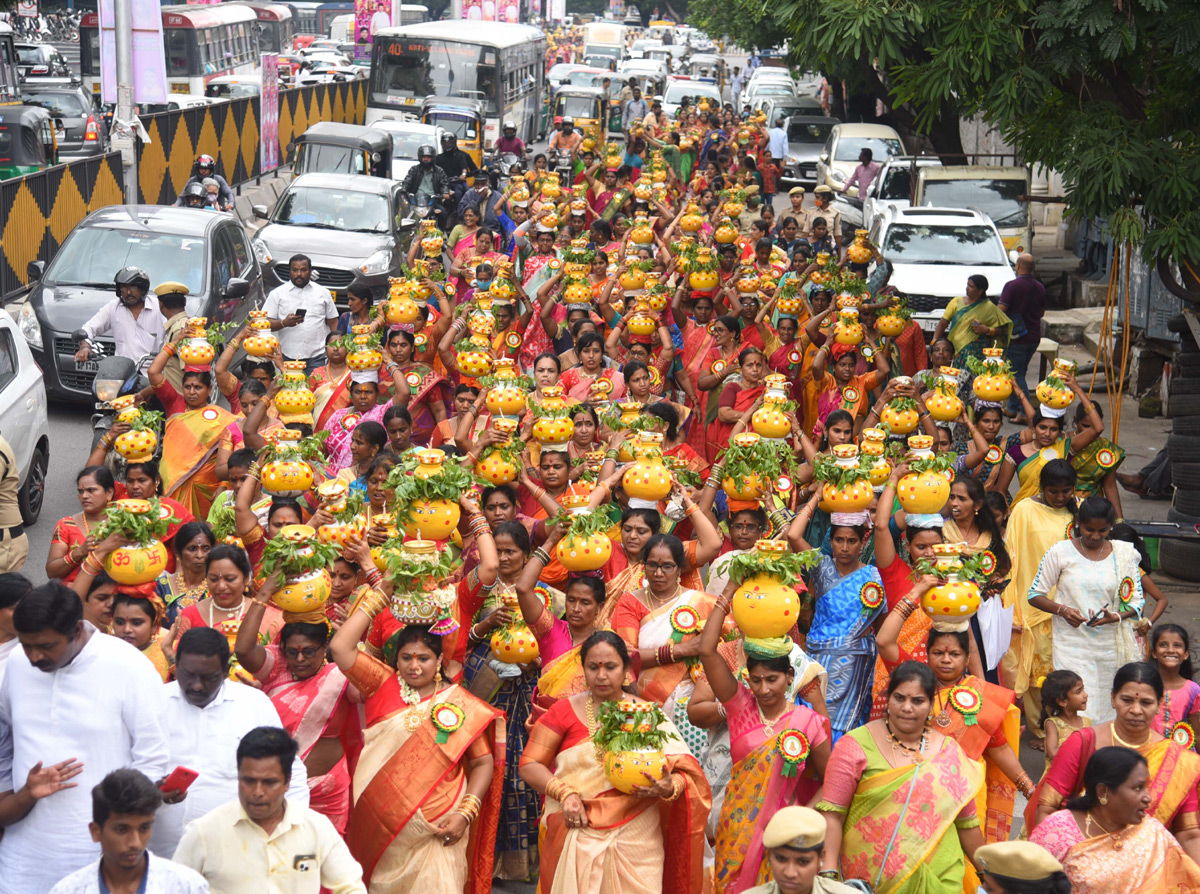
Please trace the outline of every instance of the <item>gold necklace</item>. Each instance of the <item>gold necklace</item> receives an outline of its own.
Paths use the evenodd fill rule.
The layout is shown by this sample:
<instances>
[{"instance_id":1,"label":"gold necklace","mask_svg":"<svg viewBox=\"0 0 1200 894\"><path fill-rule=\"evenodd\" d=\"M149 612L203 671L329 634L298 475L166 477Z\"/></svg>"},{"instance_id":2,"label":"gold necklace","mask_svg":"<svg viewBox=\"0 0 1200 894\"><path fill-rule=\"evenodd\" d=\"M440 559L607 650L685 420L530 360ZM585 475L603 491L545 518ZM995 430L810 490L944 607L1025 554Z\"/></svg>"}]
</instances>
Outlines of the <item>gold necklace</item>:
<instances>
[{"instance_id":1,"label":"gold necklace","mask_svg":"<svg viewBox=\"0 0 1200 894\"><path fill-rule=\"evenodd\" d=\"M1109 836L1115 850L1122 850L1124 846L1124 842L1121 837L1125 830L1125 826L1113 832L1106 829L1097 818L1095 825L1099 827L1102 833ZM1090 810L1085 813L1085 835L1089 837L1093 837L1092 832L1093 816Z\"/></svg>"},{"instance_id":2,"label":"gold necklace","mask_svg":"<svg viewBox=\"0 0 1200 894\"><path fill-rule=\"evenodd\" d=\"M650 599L654 600L654 604L647 606L654 610L661 607L676 599L684 589L680 583L669 597L659 597L655 595L647 584L644 589L646 596Z\"/></svg>"},{"instance_id":3,"label":"gold necklace","mask_svg":"<svg viewBox=\"0 0 1200 894\"><path fill-rule=\"evenodd\" d=\"M771 720L768 720L760 704L756 698L756 706L759 718L765 730L768 737L775 735L774 729L774 725L782 721L790 712L788 707L785 703L784 709L779 715Z\"/></svg>"},{"instance_id":4,"label":"gold necklace","mask_svg":"<svg viewBox=\"0 0 1200 894\"><path fill-rule=\"evenodd\" d=\"M962 683L966 676L965 672L957 682L938 690L937 697L941 706L940 712L936 716L935 721L939 726L944 728L950 726L950 717L949 712L951 705L951 700L950 691L956 686ZM941 701L944 694L944 702Z\"/></svg>"},{"instance_id":5,"label":"gold necklace","mask_svg":"<svg viewBox=\"0 0 1200 894\"><path fill-rule=\"evenodd\" d=\"M911 746L899 740L891 730L889 719L885 715L884 720L887 741L892 745L893 757L897 747L911 757L914 763L921 764L925 758L924 754L926 743L926 732L922 731L921 737L918 747Z\"/></svg>"},{"instance_id":6,"label":"gold necklace","mask_svg":"<svg viewBox=\"0 0 1200 894\"><path fill-rule=\"evenodd\" d=\"M1146 739L1142 742L1137 744L1131 743L1121 738L1117 731L1115 722L1113 722L1110 727L1113 740L1116 744L1134 750L1136 750L1148 743L1149 737L1149 732L1147 732Z\"/></svg>"}]
</instances>

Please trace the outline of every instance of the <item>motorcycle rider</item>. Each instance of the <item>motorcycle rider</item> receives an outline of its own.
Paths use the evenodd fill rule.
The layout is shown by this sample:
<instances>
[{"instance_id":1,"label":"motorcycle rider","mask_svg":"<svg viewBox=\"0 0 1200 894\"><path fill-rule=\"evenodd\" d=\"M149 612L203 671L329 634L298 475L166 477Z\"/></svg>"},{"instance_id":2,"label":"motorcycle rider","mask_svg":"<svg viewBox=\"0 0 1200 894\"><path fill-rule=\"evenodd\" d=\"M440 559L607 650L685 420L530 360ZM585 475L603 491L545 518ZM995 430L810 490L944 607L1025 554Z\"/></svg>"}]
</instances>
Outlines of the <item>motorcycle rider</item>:
<instances>
[{"instance_id":1,"label":"motorcycle rider","mask_svg":"<svg viewBox=\"0 0 1200 894\"><path fill-rule=\"evenodd\" d=\"M178 201L183 207L202 209L214 208L208 204L206 191L200 182L193 181L188 183L180 194Z\"/></svg>"},{"instance_id":2,"label":"motorcycle rider","mask_svg":"<svg viewBox=\"0 0 1200 894\"><path fill-rule=\"evenodd\" d=\"M432 199L440 199L446 202L450 197L450 190L447 175L441 167L435 164L434 148L429 145L421 145L418 150L418 164L408 171L402 183L402 189L418 207L427 207Z\"/></svg>"},{"instance_id":3,"label":"motorcycle rider","mask_svg":"<svg viewBox=\"0 0 1200 894\"><path fill-rule=\"evenodd\" d=\"M442 169L448 178L454 179L475 171L477 166L469 154L457 148L457 137L452 133L447 132L442 135L441 142L442 152L435 158L435 164Z\"/></svg>"},{"instance_id":4,"label":"motorcycle rider","mask_svg":"<svg viewBox=\"0 0 1200 894\"><path fill-rule=\"evenodd\" d=\"M217 210L232 211L234 207L234 194L227 181L216 170L215 160L207 154L201 154L196 159L193 165L191 176L185 185L185 189L192 183L201 184L205 178L211 178L216 180L219 186ZM182 192L175 202L176 207L184 204Z\"/></svg>"},{"instance_id":5,"label":"motorcycle rider","mask_svg":"<svg viewBox=\"0 0 1200 894\"><path fill-rule=\"evenodd\" d=\"M103 306L82 327L88 339L94 339L101 335L111 334L115 343L115 354L137 361L146 354L158 354L164 342L165 320L160 310L157 296L149 295L150 279L145 270L135 266L127 266L116 273L114 281L117 297ZM86 362L90 356L90 343L85 340L80 345L74 357L77 362Z\"/></svg>"},{"instance_id":6,"label":"motorcycle rider","mask_svg":"<svg viewBox=\"0 0 1200 894\"><path fill-rule=\"evenodd\" d=\"M574 122L572 117L563 117L561 128L553 134L548 144L548 150L552 153L558 150L565 150L569 153L572 164L574 163L578 149L583 139L582 134L574 130Z\"/></svg>"},{"instance_id":7,"label":"motorcycle rider","mask_svg":"<svg viewBox=\"0 0 1200 894\"><path fill-rule=\"evenodd\" d=\"M496 141L495 148L497 155L501 156L511 153L522 159L525 157L525 145L516 135L516 125L509 120L502 125L503 136Z\"/></svg>"}]
</instances>

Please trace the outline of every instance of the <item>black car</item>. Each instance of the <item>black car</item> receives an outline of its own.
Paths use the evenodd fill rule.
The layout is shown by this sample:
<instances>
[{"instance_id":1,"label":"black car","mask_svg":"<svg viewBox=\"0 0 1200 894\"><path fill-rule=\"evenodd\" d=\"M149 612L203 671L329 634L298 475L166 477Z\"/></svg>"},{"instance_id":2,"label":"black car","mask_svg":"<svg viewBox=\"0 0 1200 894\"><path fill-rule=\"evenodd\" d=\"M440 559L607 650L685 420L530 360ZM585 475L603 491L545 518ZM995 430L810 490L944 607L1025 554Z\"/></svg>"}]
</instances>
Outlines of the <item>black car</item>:
<instances>
[{"instance_id":1,"label":"black car","mask_svg":"<svg viewBox=\"0 0 1200 894\"><path fill-rule=\"evenodd\" d=\"M69 78L72 74L69 64L53 45L40 43L15 43L19 76L22 81L38 80L44 78Z\"/></svg>"},{"instance_id":2,"label":"black car","mask_svg":"<svg viewBox=\"0 0 1200 894\"><path fill-rule=\"evenodd\" d=\"M189 287L187 314L207 317L210 322L243 321L249 309L262 304L263 288L260 268L242 223L232 215L201 209L143 205L110 206L93 212L77 225L47 267L42 261L31 261L27 270L33 286L18 315L18 325L43 370L48 393L56 399L90 403L97 356L81 364L74 359L78 344L74 334L105 304L115 298L114 274L127 265L146 269L153 287L165 281L181 281ZM113 351L112 339L100 339L105 355Z\"/></svg>"},{"instance_id":3,"label":"black car","mask_svg":"<svg viewBox=\"0 0 1200 894\"><path fill-rule=\"evenodd\" d=\"M108 147L108 125L103 115L97 110L92 97L82 86L51 86L35 83L22 84L21 98L25 104L39 106L47 109L55 120L64 126L57 136L60 159L64 160L105 154Z\"/></svg>"}]
</instances>

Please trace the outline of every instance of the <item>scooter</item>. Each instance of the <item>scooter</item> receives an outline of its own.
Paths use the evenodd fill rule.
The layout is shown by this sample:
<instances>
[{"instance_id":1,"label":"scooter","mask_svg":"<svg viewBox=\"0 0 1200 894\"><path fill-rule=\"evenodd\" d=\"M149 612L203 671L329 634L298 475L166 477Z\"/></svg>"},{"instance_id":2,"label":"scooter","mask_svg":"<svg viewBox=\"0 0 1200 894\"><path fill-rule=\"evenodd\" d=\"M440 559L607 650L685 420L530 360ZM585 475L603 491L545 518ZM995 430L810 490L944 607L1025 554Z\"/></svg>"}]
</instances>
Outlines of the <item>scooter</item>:
<instances>
[{"instance_id":1,"label":"scooter","mask_svg":"<svg viewBox=\"0 0 1200 894\"><path fill-rule=\"evenodd\" d=\"M154 359L154 354L145 354L137 362L125 356L101 356L92 387L96 401L92 421L93 433L91 445L93 449L112 428L116 421L112 401L121 396L137 393L149 386L147 371ZM88 338L84 330L77 330L74 335L78 341L88 343L92 352L99 356L102 349L100 344Z\"/></svg>"},{"instance_id":2,"label":"scooter","mask_svg":"<svg viewBox=\"0 0 1200 894\"><path fill-rule=\"evenodd\" d=\"M558 149L553 156L554 170L558 177L562 188L571 188L574 178L574 165L572 160L570 151L565 149Z\"/></svg>"}]
</instances>

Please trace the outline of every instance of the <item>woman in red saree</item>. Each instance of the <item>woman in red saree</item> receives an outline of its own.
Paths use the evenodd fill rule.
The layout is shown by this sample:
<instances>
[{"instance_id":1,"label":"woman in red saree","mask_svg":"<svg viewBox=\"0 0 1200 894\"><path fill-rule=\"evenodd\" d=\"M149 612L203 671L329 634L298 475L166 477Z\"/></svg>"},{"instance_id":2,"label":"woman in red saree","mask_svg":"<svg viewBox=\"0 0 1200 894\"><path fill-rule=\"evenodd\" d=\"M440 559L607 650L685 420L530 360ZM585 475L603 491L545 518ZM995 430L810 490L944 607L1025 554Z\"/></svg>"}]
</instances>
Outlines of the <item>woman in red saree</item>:
<instances>
[{"instance_id":1,"label":"woman in red saree","mask_svg":"<svg viewBox=\"0 0 1200 894\"><path fill-rule=\"evenodd\" d=\"M717 452L714 448L706 426L717 417L717 402L726 382L740 373L737 357L745 346L739 341L740 325L738 319L731 315L722 315L709 326L713 339L713 344L699 365L698 374L695 380L698 392L702 397L703 410L697 416L692 425L693 436L689 436L689 443L696 447L697 438L693 435L697 430L702 431L703 451L709 463L715 460Z\"/></svg>"},{"instance_id":2,"label":"woman in red saree","mask_svg":"<svg viewBox=\"0 0 1200 894\"><path fill-rule=\"evenodd\" d=\"M886 380L890 368L885 353L868 340L865 344L872 349L876 369L860 375L854 373L858 360L858 352L855 346L834 343L831 347L827 344L817 349L812 362L812 381L806 384L806 402L815 401L815 417L812 421L813 438L819 436L826 418L836 409L846 409L855 419L855 432L859 430L862 420L871 404L870 393ZM827 357L832 357L832 365L827 367Z\"/></svg>"},{"instance_id":3,"label":"woman in red saree","mask_svg":"<svg viewBox=\"0 0 1200 894\"><path fill-rule=\"evenodd\" d=\"M216 455L222 435L235 417L228 411L210 403L213 379L211 371L186 367L183 376L182 395L166 380L165 367L176 351L176 342L167 342L148 369L148 376L157 396L164 406L166 414L160 470L165 495L179 501L197 518L206 518L220 483L216 471Z\"/></svg>"},{"instance_id":4,"label":"woman in red saree","mask_svg":"<svg viewBox=\"0 0 1200 894\"><path fill-rule=\"evenodd\" d=\"M714 417L707 427L707 449L709 454L714 457L729 444L732 430L746 412L755 406L765 392L764 378L768 371L765 353L754 347L747 347L738 354L738 365L741 370L740 381L726 383L721 391Z\"/></svg>"},{"instance_id":5,"label":"woman in red saree","mask_svg":"<svg viewBox=\"0 0 1200 894\"><path fill-rule=\"evenodd\" d=\"M347 698L349 687L345 676L336 665L328 662L325 656L330 627L323 617L319 621L286 619L277 642L261 645L257 634L275 585L272 579L260 588L247 610L235 644L235 654L243 669L254 676L277 709L285 730L299 743L299 755L306 765L311 807L329 818L340 833L345 834L350 802L350 778L341 737L347 725L357 726L358 715Z\"/></svg>"},{"instance_id":6,"label":"woman in red saree","mask_svg":"<svg viewBox=\"0 0 1200 894\"><path fill-rule=\"evenodd\" d=\"M592 393L593 386L602 381L609 383L610 387L607 393L607 400L618 400L625 396L626 390L624 377L619 369L605 366L604 340L598 333L589 331L581 335L576 344L576 352L580 359L579 365L566 370L560 375L559 382L568 398L580 401L588 401Z\"/></svg>"},{"instance_id":7,"label":"woman in red saree","mask_svg":"<svg viewBox=\"0 0 1200 894\"><path fill-rule=\"evenodd\" d=\"M449 382L428 366L414 361L415 339L412 333L397 329L388 333L386 348L391 358L398 366L410 390L410 395L407 408L412 418L412 442L423 446L428 444L434 429L447 418L446 404L451 398Z\"/></svg>"},{"instance_id":8,"label":"woman in red saree","mask_svg":"<svg viewBox=\"0 0 1200 894\"><path fill-rule=\"evenodd\" d=\"M345 361L348 353L347 337L331 333L326 340L326 365L315 369L309 380L309 387L313 391L316 402L313 409L313 431L323 431L331 415L338 410L349 406L350 400L349 390L351 381L350 371Z\"/></svg>"},{"instance_id":9,"label":"woman in red saree","mask_svg":"<svg viewBox=\"0 0 1200 894\"><path fill-rule=\"evenodd\" d=\"M669 735L664 747L668 772L658 781L629 795L616 790L608 780L591 737L596 727L596 706L625 697L621 687L630 666L629 654L620 638L608 631L597 631L579 647L587 691L555 702L534 726L521 760L521 777L546 798L540 837L541 876L538 888L546 894L692 894L703 888L704 825L711 805L711 791L701 769L669 720L660 728Z\"/></svg>"},{"instance_id":10,"label":"woman in red saree","mask_svg":"<svg viewBox=\"0 0 1200 894\"><path fill-rule=\"evenodd\" d=\"M46 577L62 579L65 584L71 584L79 573L80 566L95 544L95 538L91 536L91 529L103 521L108 504L114 497L116 485L111 472L106 466L88 466L77 474L76 484L81 513L61 518L55 526L45 567Z\"/></svg>"},{"instance_id":11,"label":"woman in red saree","mask_svg":"<svg viewBox=\"0 0 1200 894\"><path fill-rule=\"evenodd\" d=\"M703 293L693 293L692 316L688 316L681 303L687 288L684 283L676 292L672 301L672 313L682 338L681 362L683 367L679 375L681 385L691 396L692 425L688 429L688 443L698 455L703 456L705 452L705 432L703 422L709 392L699 389L698 383L701 374L704 370L703 364L715 342L710 326L713 315L713 297Z\"/></svg>"},{"instance_id":12,"label":"woman in red saree","mask_svg":"<svg viewBox=\"0 0 1200 894\"><path fill-rule=\"evenodd\" d=\"M490 890L505 752L505 715L456 685L442 679L442 638L431 633L429 627L408 625L394 639L396 667L359 650L358 645L377 615L387 612L386 596L363 586L348 617L329 644L338 667L365 700L366 725L360 747L351 752L352 803L346 837L352 854L363 868L363 877L371 894L389 894L400 891L428 894L481 894Z\"/></svg>"}]
</instances>

